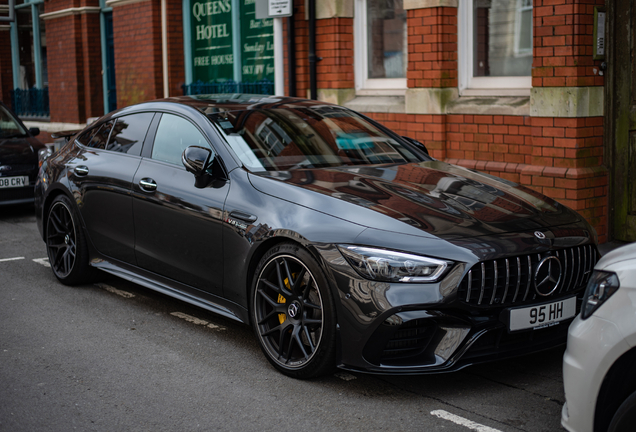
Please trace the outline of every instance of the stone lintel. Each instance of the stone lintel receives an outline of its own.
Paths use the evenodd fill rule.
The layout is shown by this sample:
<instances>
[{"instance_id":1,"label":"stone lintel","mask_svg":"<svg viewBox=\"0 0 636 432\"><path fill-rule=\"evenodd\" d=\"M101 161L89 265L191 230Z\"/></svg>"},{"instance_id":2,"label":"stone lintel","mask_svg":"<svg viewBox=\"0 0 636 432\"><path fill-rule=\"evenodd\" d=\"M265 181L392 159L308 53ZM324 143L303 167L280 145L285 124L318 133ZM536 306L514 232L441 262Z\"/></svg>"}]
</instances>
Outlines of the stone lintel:
<instances>
[{"instance_id":1,"label":"stone lintel","mask_svg":"<svg viewBox=\"0 0 636 432\"><path fill-rule=\"evenodd\" d=\"M343 105L358 112L369 113L404 113L405 109L404 96L358 96Z\"/></svg>"},{"instance_id":2,"label":"stone lintel","mask_svg":"<svg viewBox=\"0 0 636 432\"><path fill-rule=\"evenodd\" d=\"M43 14L39 15L41 19L46 20L54 19L68 16L85 14L90 13L99 13L101 10L101 8L97 6L85 6L83 7L77 7L64 9Z\"/></svg>"},{"instance_id":3,"label":"stone lintel","mask_svg":"<svg viewBox=\"0 0 636 432\"><path fill-rule=\"evenodd\" d=\"M319 19L342 18L354 18L354 0L316 0L316 18ZM305 0L305 19L309 20L308 9L308 1Z\"/></svg>"},{"instance_id":4,"label":"stone lintel","mask_svg":"<svg viewBox=\"0 0 636 432\"><path fill-rule=\"evenodd\" d=\"M335 104L342 105L347 102L351 100L355 97L355 89L351 88L352 89L318 89L317 93L318 100Z\"/></svg>"},{"instance_id":5,"label":"stone lintel","mask_svg":"<svg viewBox=\"0 0 636 432\"><path fill-rule=\"evenodd\" d=\"M109 7L115 7L127 5L146 1L150 1L148 0L107 0L106 2L106 6Z\"/></svg>"},{"instance_id":6,"label":"stone lintel","mask_svg":"<svg viewBox=\"0 0 636 432\"><path fill-rule=\"evenodd\" d=\"M531 89L530 106L530 115L534 117L564 117L568 118L604 116L604 86L595 86L593 87L535 87Z\"/></svg>"},{"instance_id":7,"label":"stone lintel","mask_svg":"<svg viewBox=\"0 0 636 432\"><path fill-rule=\"evenodd\" d=\"M403 6L405 10L418 9L430 8L439 7L458 7L458 0L404 0L404 6Z\"/></svg>"},{"instance_id":8,"label":"stone lintel","mask_svg":"<svg viewBox=\"0 0 636 432\"><path fill-rule=\"evenodd\" d=\"M525 116L529 115L530 109L529 97L524 97L520 96L514 97L509 96L505 97L485 96L471 97L463 96L452 101L446 106L446 114L492 115L516 115Z\"/></svg>"},{"instance_id":9,"label":"stone lintel","mask_svg":"<svg viewBox=\"0 0 636 432\"><path fill-rule=\"evenodd\" d=\"M445 114L449 104L460 96L457 88L414 88L412 89L407 89L405 96L405 109L407 114Z\"/></svg>"}]
</instances>

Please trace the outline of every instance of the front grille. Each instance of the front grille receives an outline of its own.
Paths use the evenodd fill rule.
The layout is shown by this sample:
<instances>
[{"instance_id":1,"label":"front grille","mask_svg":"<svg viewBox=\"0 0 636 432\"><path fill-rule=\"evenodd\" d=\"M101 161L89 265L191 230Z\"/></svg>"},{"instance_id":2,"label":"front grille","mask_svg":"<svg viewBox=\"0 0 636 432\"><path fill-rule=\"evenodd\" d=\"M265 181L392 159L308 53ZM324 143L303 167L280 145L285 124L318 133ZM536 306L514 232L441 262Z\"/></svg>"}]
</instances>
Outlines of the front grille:
<instances>
[{"instance_id":1,"label":"front grille","mask_svg":"<svg viewBox=\"0 0 636 432\"><path fill-rule=\"evenodd\" d=\"M22 199L34 198L34 187L32 186L30 187L6 188L0 189L0 202L5 201L17 200Z\"/></svg>"},{"instance_id":2,"label":"front grille","mask_svg":"<svg viewBox=\"0 0 636 432\"><path fill-rule=\"evenodd\" d=\"M30 164L6 164L12 169L4 171L2 171L0 177L4 177L16 175L20 174L21 175L24 173L29 174L37 169L36 165Z\"/></svg>"},{"instance_id":3,"label":"front grille","mask_svg":"<svg viewBox=\"0 0 636 432\"><path fill-rule=\"evenodd\" d=\"M557 257L561 265L561 279L553 293L539 299L544 300L569 293L574 293L586 285L598 257L596 249L593 245L586 245L561 250L551 251L541 254L532 254L502 259L485 261L475 264L461 282L458 293L460 301L475 306L503 306L518 305L535 301L538 295L535 290L534 275L538 265L545 258L551 256Z\"/></svg>"}]
</instances>

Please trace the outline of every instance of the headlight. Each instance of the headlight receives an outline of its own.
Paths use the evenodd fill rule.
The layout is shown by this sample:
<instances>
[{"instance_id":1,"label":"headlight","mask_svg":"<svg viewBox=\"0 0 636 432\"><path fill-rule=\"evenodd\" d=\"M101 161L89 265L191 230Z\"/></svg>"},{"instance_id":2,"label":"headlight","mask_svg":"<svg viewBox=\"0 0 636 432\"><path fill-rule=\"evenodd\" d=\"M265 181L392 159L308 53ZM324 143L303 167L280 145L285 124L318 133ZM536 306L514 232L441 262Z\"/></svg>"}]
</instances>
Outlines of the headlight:
<instances>
[{"instance_id":1,"label":"headlight","mask_svg":"<svg viewBox=\"0 0 636 432\"><path fill-rule=\"evenodd\" d=\"M434 282L440 279L452 262L427 257L408 254L400 252L350 245L339 245L338 248L349 263L362 277L373 280L389 282L404 282L417 283Z\"/></svg>"},{"instance_id":2,"label":"headlight","mask_svg":"<svg viewBox=\"0 0 636 432\"><path fill-rule=\"evenodd\" d=\"M46 147L38 151L38 167L42 167L44 161L50 157L53 153L53 150L52 145L46 145Z\"/></svg>"},{"instance_id":3,"label":"headlight","mask_svg":"<svg viewBox=\"0 0 636 432\"><path fill-rule=\"evenodd\" d=\"M620 285L617 275L615 273L600 271L594 271L587 285L583 301L581 313L581 318L586 319L617 291Z\"/></svg>"}]
</instances>

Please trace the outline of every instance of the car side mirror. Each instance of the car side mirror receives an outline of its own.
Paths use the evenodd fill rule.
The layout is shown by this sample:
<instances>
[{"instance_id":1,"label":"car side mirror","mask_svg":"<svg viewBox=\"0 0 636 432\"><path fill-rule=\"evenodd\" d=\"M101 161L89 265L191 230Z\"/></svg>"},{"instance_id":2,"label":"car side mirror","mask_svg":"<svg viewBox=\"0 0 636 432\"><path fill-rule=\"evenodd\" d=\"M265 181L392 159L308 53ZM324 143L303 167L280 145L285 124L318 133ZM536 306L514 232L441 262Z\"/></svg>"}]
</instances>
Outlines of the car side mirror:
<instances>
[{"instance_id":1,"label":"car side mirror","mask_svg":"<svg viewBox=\"0 0 636 432\"><path fill-rule=\"evenodd\" d=\"M404 139L421 150L427 155L430 156L429 152L425 145L422 143L412 138L406 136L402 136L403 140Z\"/></svg>"},{"instance_id":2,"label":"car side mirror","mask_svg":"<svg viewBox=\"0 0 636 432\"><path fill-rule=\"evenodd\" d=\"M205 174L213 155L211 150L207 148L196 146L190 146L183 151L182 158L182 162L188 172L192 173L195 177L199 177Z\"/></svg>"},{"instance_id":3,"label":"car side mirror","mask_svg":"<svg viewBox=\"0 0 636 432\"><path fill-rule=\"evenodd\" d=\"M36 127L31 127L33 128L29 128L29 131L31 135L36 136L40 134L40 129Z\"/></svg>"}]
</instances>

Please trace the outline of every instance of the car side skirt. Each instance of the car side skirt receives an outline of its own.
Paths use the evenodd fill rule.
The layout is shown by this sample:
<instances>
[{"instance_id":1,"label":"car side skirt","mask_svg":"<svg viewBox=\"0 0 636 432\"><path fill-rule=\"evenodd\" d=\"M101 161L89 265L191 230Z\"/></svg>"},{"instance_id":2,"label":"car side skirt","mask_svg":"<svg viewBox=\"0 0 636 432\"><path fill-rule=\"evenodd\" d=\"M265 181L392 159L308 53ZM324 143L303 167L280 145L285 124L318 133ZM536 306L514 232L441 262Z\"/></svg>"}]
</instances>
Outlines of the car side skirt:
<instances>
[{"instance_id":1,"label":"car side skirt","mask_svg":"<svg viewBox=\"0 0 636 432\"><path fill-rule=\"evenodd\" d=\"M122 265L116 264L112 262L103 260L93 260L90 265L98 269L134 283L220 315L245 324L249 323L248 311L239 305L233 303L211 294L203 292L194 288L186 286L138 268L133 271L127 269Z\"/></svg>"}]
</instances>

